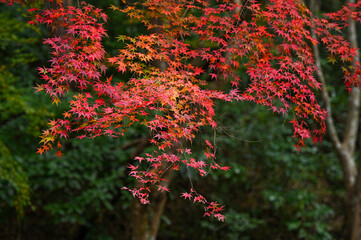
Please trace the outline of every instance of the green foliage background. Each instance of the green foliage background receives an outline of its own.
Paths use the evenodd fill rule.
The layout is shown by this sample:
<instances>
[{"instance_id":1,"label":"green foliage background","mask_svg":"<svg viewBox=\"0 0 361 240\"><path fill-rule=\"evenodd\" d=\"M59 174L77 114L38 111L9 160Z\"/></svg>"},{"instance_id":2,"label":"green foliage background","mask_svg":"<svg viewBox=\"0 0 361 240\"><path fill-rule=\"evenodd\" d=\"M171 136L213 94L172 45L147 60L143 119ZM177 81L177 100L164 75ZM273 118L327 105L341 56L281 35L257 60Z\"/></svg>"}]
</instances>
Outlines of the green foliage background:
<instances>
[{"instance_id":1,"label":"green foliage background","mask_svg":"<svg viewBox=\"0 0 361 240\"><path fill-rule=\"evenodd\" d=\"M46 126L48 119L55 118L66 106L52 106L46 95L35 93L33 88L39 80L35 68L47 64L48 50L40 43L47 34L45 29L30 26L26 24L25 10L20 7L12 8L0 5L0 121L0 239L86 239L91 240L130 239L131 195L120 190L123 185L131 186L133 180L128 178L126 167L137 147L130 144L135 140L147 137L147 132L140 128L131 128L123 139L103 138L92 140L72 140L65 145L63 158L58 158L51 152L41 156L36 154L40 133ZM300 153L294 152L291 128L286 117L282 118L264 108L248 103L217 103L218 126L216 130L204 129L198 138L216 141L218 162L232 167L228 172L214 172L202 178L182 168L175 177L161 223L159 239L198 239L202 240L223 239L231 240L242 239L325 239L340 239L343 219L343 194L342 173L337 159L327 138L318 146L310 145ZM107 8L110 4L121 5L119 1L94 1L98 7L104 8L110 19L107 25L109 38L104 40L108 55L114 55L120 43L114 40L118 34L136 35L142 32L142 26ZM210 198L226 205L225 214L228 220L224 223L203 217L203 208L179 198L180 194L189 189L191 179L198 191ZM328 77L333 84L330 88L336 115L342 118L343 104L347 96L337 73L331 68ZM338 1L322 7L338 7ZM201 147L195 142L193 146L195 154Z\"/></svg>"}]
</instances>

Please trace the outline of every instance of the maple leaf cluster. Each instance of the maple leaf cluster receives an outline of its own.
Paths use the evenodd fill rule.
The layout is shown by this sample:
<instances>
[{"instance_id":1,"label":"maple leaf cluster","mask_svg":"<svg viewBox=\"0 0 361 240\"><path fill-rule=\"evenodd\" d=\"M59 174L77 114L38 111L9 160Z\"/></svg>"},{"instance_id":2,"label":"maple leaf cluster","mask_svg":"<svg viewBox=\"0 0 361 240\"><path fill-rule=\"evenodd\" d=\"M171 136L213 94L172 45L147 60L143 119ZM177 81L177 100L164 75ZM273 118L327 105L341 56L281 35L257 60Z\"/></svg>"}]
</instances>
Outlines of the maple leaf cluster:
<instances>
[{"instance_id":1,"label":"maple leaf cluster","mask_svg":"<svg viewBox=\"0 0 361 240\"><path fill-rule=\"evenodd\" d=\"M21 0L0 0L0 2L8 5L13 5L13 3L21 3Z\"/></svg>"},{"instance_id":2,"label":"maple leaf cluster","mask_svg":"<svg viewBox=\"0 0 361 240\"><path fill-rule=\"evenodd\" d=\"M193 188L191 188L189 193L186 192L181 194L181 198L182 197L185 199L193 200L193 203L201 203L204 207L205 211L204 216L213 216L219 220L220 221L225 221L225 216L219 212L223 211L224 206L223 206L216 202L207 202L206 198L200 194L196 192Z\"/></svg>"},{"instance_id":3,"label":"maple leaf cluster","mask_svg":"<svg viewBox=\"0 0 361 240\"><path fill-rule=\"evenodd\" d=\"M332 13L325 14L331 21L325 29L324 24L320 24L317 20L318 25L315 31L319 31L321 36L321 40L326 46L329 52L330 52L329 61L335 62L338 56L342 62L352 62L353 65L344 66L343 68L345 82L345 86L351 91L352 87L361 87L360 75L361 77L361 67L359 62L355 57L357 49L350 47L350 43L344 39L340 36L335 36L331 34L331 30L335 30L339 32L350 25L350 18L357 22L361 24L361 0L356 3L348 3L344 5L342 9L336 12Z\"/></svg>"},{"instance_id":4,"label":"maple leaf cluster","mask_svg":"<svg viewBox=\"0 0 361 240\"><path fill-rule=\"evenodd\" d=\"M101 40L106 34L103 24L98 21L99 19L106 20L106 15L99 10L85 3L81 3L81 7L77 8L71 6L45 10L40 13L35 15L34 22L39 23L46 24L54 29L63 29L64 33L44 40L44 44L51 46L51 54L50 67L39 67L39 73L44 82L36 88L39 91L44 91L52 97L53 103L59 103L62 96L70 92L75 92L73 99L69 102L71 110L64 113L64 119L54 120L50 122L50 128L44 132L41 141L45 144L38 150L39 154L52 148L57 136L67 139L69 132L82 130L93 133L93 129L87 127L86 121L93 121L97 114L96 110L103 105L103 101L99 99L93 102L89 101L92 97L96 84L102 84L100 77L106 68L103 62L105 53ZM57 146L62 146L58 141ZM98 96L102 94L98 92Z\"/></svg>"},{"instance_id":5,"label":"maple leaf cluster","mask_svg":"<svg viewBox=\"0 0 361 240\"><path fill-rule=\"evenodd\" d=\"M15 3L25 5L28 3L28 0L0 0L0 3L3 3L11 6ZM62 0L47 0L50 2L55 2L59 4L60 4L64 1Z\"/></svg>"},{"instance_id":6,"label":"maple leaf cluster","mask_svg":"<svg viewBox=\"0 0 361 240\"><path fill-rule=\"evenodd\" d=\"M196 170L200 175L206 175L210 169L228 170L229 168L217 164L215 147L208 140L204 142L204 159L195 159L190 149L183 147L186 142L192 142L201 128L207 126L216 127L214 107L215 100L228 101L250 101L263 105L280 114L290 114L294 117L290 122L294 129L294 136L297 140L296 149L303 147L305 139L312 138L314 142L320 141L325 132L326 111L317 103L314 92L320 89L320 84L314 76L317 70L311 46L320 43L311 36L311 28L330 53L330 59L339 58L345 65L345 86L359 86L359 64L354 61L355 51L342 36L341 32L350 17L360 21L360 3L348 5L338 12L329 14L327 19L314 19L309 11L301 1L287 0L270 0L265 7L255 0L249 0L243 5L238 5L229 0L214 3L204 0L149 0L129 3L123 8L112 6L113 10L117 11L144 24L148 32L135 37L123 36L117 38L125 43L115 56L106 57L101 41L106 34L103 23L108 18L102 11L84 2L76 7L63 5L58 1L59 8L35 11L33 24L45 24L55 31L61 29L62 33L45 39L44 43L51 47L50 66L38 68L44 83L37 87L37 91L45 91L57 105L65 95L70 95L69 108L60 119L50 121L50 128L44 131L41 141L43 145L37 150L41 154L49 149L58 148L57 156L61 156L61 138L68 138L70 134L81 138L105 135L116 137L124 135L125 130L136 123L145 125L151 133L151 141L158 149L151 154L135 157L135 163L129 165L130 174L141 183L140 187L127 189L144 204L149 203L150 185L155 186L161 191L170 191L162 184L165 171L178 170L180 165ZM192 188L190 193L182 193L183 197L205 205L205 215L224 220L224 216L219 212L224 208L217 203L208 201ZM231 85L229 91L209 90L206 85L213 81L223 81ZM106 77L106 68L109 64L117 68L122 81L116 81L110 76ZM248 76L246 88L242 87L239 71L245 70ZM142 162L148 164L150 170L143 171L139 166ZM198 39L197 46L190 44L192 39ZM21 2L0 0L6 3ZM335 36L334 29L341 33Z\"/></svg>"}]
</instances>

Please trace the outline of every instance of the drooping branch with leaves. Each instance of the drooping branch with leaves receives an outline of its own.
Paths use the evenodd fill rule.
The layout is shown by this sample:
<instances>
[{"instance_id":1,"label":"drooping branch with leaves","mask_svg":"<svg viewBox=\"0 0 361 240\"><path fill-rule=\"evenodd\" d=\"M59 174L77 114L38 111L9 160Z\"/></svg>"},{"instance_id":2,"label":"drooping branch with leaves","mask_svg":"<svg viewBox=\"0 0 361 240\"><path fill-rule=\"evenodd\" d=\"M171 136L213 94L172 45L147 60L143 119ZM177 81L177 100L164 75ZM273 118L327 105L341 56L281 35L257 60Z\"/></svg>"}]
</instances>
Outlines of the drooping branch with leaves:
<instances>
[{"instance_id":1,"label":"drooping branch with leaves","mask_svg":"<svg viewBox=\"0 0 361 240\"><path fill-rule=\"evenodd\" d=\"M134 37L118 36L123 45L115 56L109 56L103 48L102 39L107 36L104 23L108 18L102 11L84 2L71 6L62 6L62 0L57 0L57 9L29 9L33 17L30 24L44 24L54 31L59 28L63 29L64 34L47 38L43 42L50 47L51 57L49 66L39 67L42 82L36 89L48 93L56 105L66 97L71 99L63 118L50 121L50 128L45 130L41 138L42 145L38 150L39 154L52 149L57 149L57 155L61 156L62 142L69 138L93 138L103 135L115 137L126 135L126 130L132 125L144 125L149 129L155 149L153 153L135 157L135 163L129 165L130 175L141 183L138 188L126 188L144 204L149 203L150 184L160 191L169 191L162 182L164 173L184 167L194 169L201 175L207 175L210 169L229 170L216 162L216 146L208 140L204 141L204 157L200 159L195 158L188 144L198 140L195 135L205 127L216 127L214 106L217 101L251 101L265 106L282 115L288 114L292 116L291 124L294 130L295 146L298 150L305 146L305 140L310 138L316 143L320 141L326 130L326 112L316 101L315 92L321 90L321 84L315 77L317 69L312 46L323 43L329 51L331 61L340 60L344 65L346 87L359 87L359 63L354 61L356 51L341 34L334 35L341 27L337 22L352 15L358 22L360 3L354 4L351 10L329 15L329 19L315 19L302 1L286 0L271 0L264 4L254 0L247 0L243 4L231 1L184 0L170 1L155 0L124 2L122 7L112 6L113 10L137 21L147 29L145 33ZM205 215L224 220L224 216L220 213L223 207L216 202L209 201L192 187L189 191L181 195L205 206ZM230 85L226 90L206 88L212 81L222 81ZM115 67L118 71L117 77L107 75L107 67ZM239 71L246 71L247 79L239 78ZM27 2L1 0L8 4ZM198 44L190 44L195 38Z\"/></svg>"}]
</instances>

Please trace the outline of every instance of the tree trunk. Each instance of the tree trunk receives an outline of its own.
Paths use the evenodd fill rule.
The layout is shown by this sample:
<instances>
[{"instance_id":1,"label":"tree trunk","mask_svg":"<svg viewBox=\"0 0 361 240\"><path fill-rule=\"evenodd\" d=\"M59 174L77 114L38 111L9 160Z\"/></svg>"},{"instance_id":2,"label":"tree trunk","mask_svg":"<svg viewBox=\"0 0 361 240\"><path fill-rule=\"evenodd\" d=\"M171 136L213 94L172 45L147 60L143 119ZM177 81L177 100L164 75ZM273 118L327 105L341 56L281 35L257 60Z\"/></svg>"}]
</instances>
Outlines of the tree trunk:
<instances>
[{"instance_id":1,"label":"tree trunk","mask_svg":"<svg viewBox=\"0 0 361 240\"><path fill-rule=\"evenodd\" d=\"M132 218L131 224L132 226L132 240L155 240L157 236L161 220L162 215L165 205L167 198L167 192L163 191L159 191L153 187L151 187L150 200L150 204L145 205L140 203L140 201L136 198L133 199ZM163 167L165 174L161 177L167 180L162 183L162 186L168 187L172 179L173 171L167 171L169 165L165 164Z\"/></svg>"},{"instance_id":2,"label":"tree trunk","mask_svg":"<svg viewBox=\"0 0 361 240\"><path fill-rule=\"evenodd\" d=\"M347 211L348 219L347 217L348 222L347 223L346 228L348 235L347 239L354 240L359 240L361 231L360 226L360 205L359 196L357 195L352 191L351 191L347 193Z\"/></svg>"},{"instance_id":3,"label":"tree trunk","mask_svg":"<svg viewBox=\"0 0 361 240\"><path fill-rule=\"evenodd\" d=\"M344 178L345 192L346 217L343 234L344 239L356 240L360 240L361 234L361 225L360 212L361 208L360 203L361 181L361 161L358 161L358 170L356 167L355 148L357 140L357 136L359 131L360 105L360 100L361 96L359 88L353 88L349 96L347 108L347 117L345 123L345 129L343 135L343 140L337 133L333 117L330 97L328 93L326 80L322 70L319 51L317 46L313 46L314 50L315 61L318 69L318 77L322 84L322 99L328 114L327 123L328 133L338 156L342 169ZM351 19L349 21L350 25L348 28L348 38L353 48L357 48L357 37L355 21ZM310 0L310 8L314 15L319 11L319 0ZM357 52L353 62L359 61L359 53ZM347 3L354 3L354 0L348 0ZM316 37L313 31L312 35L315 39ZM361 140L361 134L358 139Z\"/></svg>"}]
</instances>

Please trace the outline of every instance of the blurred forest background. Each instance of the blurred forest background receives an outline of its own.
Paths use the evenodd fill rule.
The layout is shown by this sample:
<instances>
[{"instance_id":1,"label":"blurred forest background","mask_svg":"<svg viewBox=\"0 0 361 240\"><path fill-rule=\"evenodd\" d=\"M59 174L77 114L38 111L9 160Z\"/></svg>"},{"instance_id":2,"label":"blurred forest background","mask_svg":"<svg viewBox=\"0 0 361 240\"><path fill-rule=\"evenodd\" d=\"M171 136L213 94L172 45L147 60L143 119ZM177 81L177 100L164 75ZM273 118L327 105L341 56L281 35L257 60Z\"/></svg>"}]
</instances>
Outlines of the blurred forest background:
<instances>
[{"instance_id":1,"label":"blurred forest background","mask_svg":"<svg viewBox=\"0 0 361 240\"><path fill-rule=\"evenodd\" d=\"M136 156L153 149L147 142L148 132L141 127L130 129L124 138L116 139L103 137L92 140L68 140L62 158L56 157L53 151L40 156L36 152L41 131L47 127L47 122L63 112L65 105L54 106L45 94L36 92L33 88L40 81L35 68L48 64L48 50L42 43L42 39L48 35L47 28L27 25L26 9L19 6L11 7L0 5L0 184L0 239L42 239L91 240L132 239L132 197L127 191L121 191L121 187L134 185L133 179L128 177L126 165ZM217 130L203 129L199 137L216 141L218 162L231 167L231 172L213 172L205 177L194 175L189 176L182 168L172 180L161 220L157 239L237 240L258 239L341 239L345 228L345 192L342 168L330 140L327 135L323 142L316 145L310 144L299 153L294 151L291 126L288 119L275 114L265 108L249 102L218 103L216 107ZM109 17L106 27L109 37L103 40L108 55L115 54L121 43L116 41L116 37L121 34L135 36L144 30L141 25L110 9L110 4L121 5L119 0L88 1L104 10ZM344 88L340 67L329 64L320 48L322 64L331 100L336 127L342 136L348 93ZM180 194L190 188L190 177L198 191L211 199L226 205L226 223L204 217L202 207L179 198ZM336 0L322 0L318 14L339 10L344 2ZM193 142L193 152L196 152L197 142ZM322 102L321 92L318 100Z\"/></svg>"}]
</instances>

